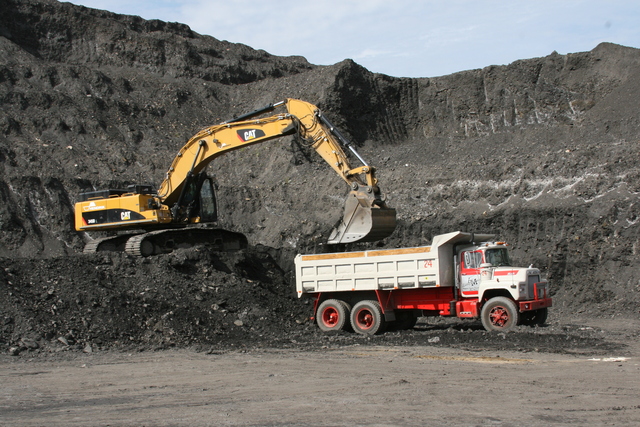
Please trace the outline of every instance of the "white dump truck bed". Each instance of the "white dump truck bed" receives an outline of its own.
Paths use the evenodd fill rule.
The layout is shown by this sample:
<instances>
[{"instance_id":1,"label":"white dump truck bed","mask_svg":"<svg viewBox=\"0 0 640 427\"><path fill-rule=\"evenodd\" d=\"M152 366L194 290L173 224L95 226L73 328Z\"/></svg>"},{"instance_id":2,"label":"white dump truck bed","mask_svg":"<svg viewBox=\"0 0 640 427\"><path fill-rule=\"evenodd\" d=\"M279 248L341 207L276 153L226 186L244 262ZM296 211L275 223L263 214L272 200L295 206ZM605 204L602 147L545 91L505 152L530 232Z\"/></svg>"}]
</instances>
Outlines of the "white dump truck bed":
<instances>
[{"instance_id":1,"label":"white dump truck bed","mask_svg":"<svg viewBox=\"0 0 640 427\"><path fill-rule=\"evenodd\" d=\"M474 235L470 233L454 232L435 237L431 246L341 253L299 255L295 258L296 272L296 286L299 297L307 293L351 291L382 290L446 286L454 286L453 243L470 242L475 238L492 238L492 235Z\"/></svg>"}]
</instances>

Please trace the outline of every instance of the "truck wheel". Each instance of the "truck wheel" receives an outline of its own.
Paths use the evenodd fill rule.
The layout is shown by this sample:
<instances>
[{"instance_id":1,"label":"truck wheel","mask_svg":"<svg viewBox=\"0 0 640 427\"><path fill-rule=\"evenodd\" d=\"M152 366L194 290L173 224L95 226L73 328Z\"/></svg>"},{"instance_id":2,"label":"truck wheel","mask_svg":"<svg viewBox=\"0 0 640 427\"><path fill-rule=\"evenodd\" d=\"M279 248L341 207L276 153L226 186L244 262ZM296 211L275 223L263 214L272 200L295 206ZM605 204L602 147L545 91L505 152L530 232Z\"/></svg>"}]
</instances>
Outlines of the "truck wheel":
<instances>
[{"instance_id":1,"label":"truck wheel","mask_svg":"<svg viewBox=\"0 0 640 427\"><path fill-rule=\"evenodd\" d=\"M411 310L395 310L396 317L396 321L394 323L395 328L398 330L406 330L413 329L417 322L418 316Z\"/></svg>"},{"instance_id":2,"label":"truck wheel","mask_svg":"<svg viewBox=\"0 0 640 427\"><path fill-rule=\"evenodd\" d=\"M547 307L533 311L527 312L521 314L521 324L528 326L540 326L544 325L547 319L548 315L548 310Z\"/></svg>"},{"instance_id":3,"label":"truck wheel","mask_svg":"<svg viewBox=\"0 0 640 427\"><path fill-rule=\"evenodd\" d=\"M317 322L320 329L325 332L342 330L348 324L347 320L349 317L349 306L345 302L335 299L330 299L321 303L318 309Z\"/></svg>"},{"instance_id":4,"label":"truck wheel","mask_svg":"<svg viewBox=\"0 0 640 427\"><path fill-rule=\"evenodd\" d=\"M354 331L361 334L372 335L383 331L386 323L380 305L377 301L369 300L364 300L357 303L353 308L351 315L351 325Z\"/></svg>"},{"instance_id":5,"label":"truck wheel","mask_svg":"<svg viewBox=\"0 0 640 427\"><path fill-rule=\"evenodd\" d=\"M504 297L494 297L485 303L481 312L481 318L484 328L488 331L510 331L519 323L519 313L515 304L511 299Z\"/></svg>"}]
</instances>

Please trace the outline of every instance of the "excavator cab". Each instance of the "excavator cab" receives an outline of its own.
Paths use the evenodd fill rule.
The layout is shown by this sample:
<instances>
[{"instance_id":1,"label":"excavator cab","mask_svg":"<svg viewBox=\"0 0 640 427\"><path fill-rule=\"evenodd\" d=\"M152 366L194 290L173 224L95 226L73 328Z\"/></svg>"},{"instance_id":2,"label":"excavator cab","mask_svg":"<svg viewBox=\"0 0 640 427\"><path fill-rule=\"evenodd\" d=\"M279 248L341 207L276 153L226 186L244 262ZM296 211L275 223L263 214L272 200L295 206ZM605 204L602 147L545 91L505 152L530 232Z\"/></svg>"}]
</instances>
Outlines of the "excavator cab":
<instances>
[{"instance_id":1,"label":"excavator cab","mask_svg":"<svg viewBox=\"0 0 640 427\"><path fill-rule=\"evenodd\" d=\"M179 199L172 208L173 217L179 222L188 223L207 223L217 221L217 207L213 180L204 172L193 174L186 179L184 186Z\"/></svg>"},{"instance_id":2,"label":"excavator cab","mask_svg":"<svg viewBox=\"0 0 640 427\"><path fill-rule=\"evenodd\" d=\"M217 206L216 202L214 185L212 179L207 176L202 182L200 190L200 222L213 222L217 221Z\"/></svg>"}]
</instances>

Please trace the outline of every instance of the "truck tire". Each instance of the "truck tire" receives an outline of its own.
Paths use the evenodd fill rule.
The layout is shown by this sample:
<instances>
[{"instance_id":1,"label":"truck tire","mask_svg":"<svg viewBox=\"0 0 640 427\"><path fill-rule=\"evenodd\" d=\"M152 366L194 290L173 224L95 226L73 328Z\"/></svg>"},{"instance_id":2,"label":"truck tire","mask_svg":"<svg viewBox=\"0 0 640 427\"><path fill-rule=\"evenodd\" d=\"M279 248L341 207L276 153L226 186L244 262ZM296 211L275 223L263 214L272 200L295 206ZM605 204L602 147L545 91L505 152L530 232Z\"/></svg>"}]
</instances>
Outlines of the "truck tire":
<instances>
[{"instance_id":1,"label":"truck tire","mask_svg":"<svg viewBox=\"0 0 640 427\"><path fill-rule=\"evenodd\" d=\"M481 320L484 327L487 331L510 331L518 325L519 321L519 313L516 305L511 299L504 297L494 297L489 300L483 305L481 313Z\"/></svg>"},{"instance_id":2,"label":"truck tire","mask_svg":"<svg viewBox=\"0 0 640 427\"><path fill-rule=\"evenodd\" d=\"M348 324L349 314L350 308L348 304L340 300L334 299L329 299L321 303L318 309L317 316L317 322L320 329L326 332L343 330Z\"/></svg>"},{"instance_id":3,"label":"truck tire","mask_svg":"<svg viewBox=\"0 0 640 427\"><path fill-rule=\"evenodd\" d=\"M543 326L547 320L548 314L548 308L543 308L538 310L521 313L521 321L520 321L522 325L531 326Z\"/></svg>"},{"instance_id":4,"label":"truck tire","mask_svg":"<svg viewBox=\"0 0 640 427\"><path fill-rule=\"evenodd\" d=\"M373 335L380 332L383 332L386 324L380 305L377 301L369 300L364 300L355 304L351 312L351 326L355 332L366 335Z\"/></svg>"},{"instance_id":5,"label":"truck tire","mask_svg":"<svg viewBox=\"0 0 640 427\"><path fill-rule=\"evenodd\" d=\"M413 329L418 321L418 317L413 310L395 310L396 319L394 323L393 321L393 325L396 330L406 330Z\"/></svg>"}]
</instances>

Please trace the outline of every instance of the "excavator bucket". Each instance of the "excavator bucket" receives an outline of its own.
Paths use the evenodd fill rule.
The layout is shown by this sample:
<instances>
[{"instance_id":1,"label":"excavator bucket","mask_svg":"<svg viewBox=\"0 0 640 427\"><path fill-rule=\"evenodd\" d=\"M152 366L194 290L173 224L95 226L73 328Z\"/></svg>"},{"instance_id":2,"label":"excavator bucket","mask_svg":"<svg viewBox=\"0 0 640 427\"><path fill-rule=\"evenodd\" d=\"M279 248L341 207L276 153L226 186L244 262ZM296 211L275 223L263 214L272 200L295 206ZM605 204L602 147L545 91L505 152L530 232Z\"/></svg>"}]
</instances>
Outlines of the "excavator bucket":
<instances>
[{"instance_id":1,"label":"excavator bucket","mask_svg":"<svg viewBox=\"0 0 640 427\"><path fill-rule=\"evenodd\" d=\"M359 191L351 191L346 201L343 218L332 232L328 240L329 244L349 243L360 242L371 242L381 240L389 236L394 231L396 224L396 210L392 208L376 206L372 204L372 198Z\"/></svg>"}]
</instances>

